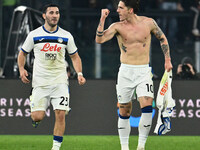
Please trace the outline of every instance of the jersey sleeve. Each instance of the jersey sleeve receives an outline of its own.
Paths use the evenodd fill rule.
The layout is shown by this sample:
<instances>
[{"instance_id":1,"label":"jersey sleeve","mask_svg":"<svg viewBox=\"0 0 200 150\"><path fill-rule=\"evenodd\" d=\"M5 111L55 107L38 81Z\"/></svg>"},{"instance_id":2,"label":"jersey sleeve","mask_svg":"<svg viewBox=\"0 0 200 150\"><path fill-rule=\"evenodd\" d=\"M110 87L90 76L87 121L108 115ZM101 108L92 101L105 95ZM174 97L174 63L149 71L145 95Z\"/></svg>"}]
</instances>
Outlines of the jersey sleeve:
<instances>
[{"instance_id":1,"label":"jersey sleeve","mask_svg":"<svg viewBox=\"0 0 200 150\"><path fill-rule=\"evenodd\" d=\"M34 48L34 44L32 32L30 32L27 37L25 41L22 46L21 50L26 53L32 52L30 51Z\"/></svg>"},{"instance_id":2,"label":"jersey sleeve","mask_svg":"<svg viewBox=\"0 0 200 150\"><path fill-rule=\"evenodd\" d=\"M77 48L75 44L73 36L70 34L69 33L69 38L67 46L67 50L69 55L72 55L77 52Z\"/></svg>"}]
</instances>

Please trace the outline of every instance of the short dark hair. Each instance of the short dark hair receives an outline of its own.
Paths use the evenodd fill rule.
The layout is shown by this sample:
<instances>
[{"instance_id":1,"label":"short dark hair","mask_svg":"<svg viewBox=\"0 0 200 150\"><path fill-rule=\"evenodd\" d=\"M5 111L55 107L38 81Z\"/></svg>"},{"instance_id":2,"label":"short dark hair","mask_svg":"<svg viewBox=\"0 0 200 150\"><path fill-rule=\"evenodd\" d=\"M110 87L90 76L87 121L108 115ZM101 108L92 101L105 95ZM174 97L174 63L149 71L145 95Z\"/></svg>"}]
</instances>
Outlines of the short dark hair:
<instances>
[{"instance_id":1,"label":"short dark hair","mask_svg":"<svg viewBox=\"0 0 200 150\"><path fill-rule=\"evenodd\" d=\"M140 0L119 0L122 1L125 5L126 7L133 8L135 14L136 13L139 11L139 6Z\"/></svg>"},{"instance_id":2,"label":"short dark hair","mask_svg":"<svg viewBox=\"0 0 200 150\"><path fill-rule=\"evenodd\" d=\"M41 11L45 14L49 6L50 7L57 7L59 10L59 6L56 4L48 4L43 7L43 11Z\"/></svg>"}]
</instances>

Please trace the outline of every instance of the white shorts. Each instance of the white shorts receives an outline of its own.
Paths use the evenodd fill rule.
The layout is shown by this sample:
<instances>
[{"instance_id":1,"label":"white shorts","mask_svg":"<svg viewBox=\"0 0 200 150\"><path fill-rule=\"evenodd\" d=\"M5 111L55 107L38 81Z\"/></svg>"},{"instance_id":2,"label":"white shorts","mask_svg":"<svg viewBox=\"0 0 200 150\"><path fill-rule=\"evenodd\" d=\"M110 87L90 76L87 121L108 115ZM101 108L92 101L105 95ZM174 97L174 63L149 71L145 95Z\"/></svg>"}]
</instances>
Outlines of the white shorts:
<instances>
[{"instance_id":1,"label":"white shorts","mask_svg":"<svg viewBox=\"0 0 200 150\"><path fill-rule=\"evenodd\" d=\"M32 94L30 97L30 102L31 112L38 111L46 111L46 110L50 104L51 103L53 107L53 110L57 110L55 109L62 110L66 110L67 113L70 110L69 105L69 89L67 84L54 84L56 85L46 86L41 86L33 88Z\"/></svg>"},{"instance_id":2,"label":"white shorts","mask_svg":"<svg viewBox=\"0 0 200 150\"><path fill-rule=\"evenodd\" d=\"M139 97L146 96L154 98L153 83L152 78L151 67L148 66L150 65L133 65L121 64L120 68L119 69L117 83L116 87L118 100L119 103L127 103L136 98L135 97L135 96Z\"/></svg>"}]
</instances>

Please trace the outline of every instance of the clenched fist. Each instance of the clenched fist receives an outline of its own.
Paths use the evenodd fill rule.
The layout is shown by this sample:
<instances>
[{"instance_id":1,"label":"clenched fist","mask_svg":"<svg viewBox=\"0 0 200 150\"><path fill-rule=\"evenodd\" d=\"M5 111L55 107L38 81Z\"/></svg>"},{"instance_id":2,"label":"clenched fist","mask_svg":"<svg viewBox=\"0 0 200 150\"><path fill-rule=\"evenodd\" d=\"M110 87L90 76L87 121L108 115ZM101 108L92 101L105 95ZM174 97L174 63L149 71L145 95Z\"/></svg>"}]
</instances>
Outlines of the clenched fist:
<instances>
[{"instance_id":1,"label":"clenched fist","mask_svg":"<svg viewBox=\"0 0 200 150\"><path fill-rule=\"evenodd\" d=\"M109 14L111 12L107 9L102 9L101 12L101 18L105 19Z\"/></svg>"}]
</instances>

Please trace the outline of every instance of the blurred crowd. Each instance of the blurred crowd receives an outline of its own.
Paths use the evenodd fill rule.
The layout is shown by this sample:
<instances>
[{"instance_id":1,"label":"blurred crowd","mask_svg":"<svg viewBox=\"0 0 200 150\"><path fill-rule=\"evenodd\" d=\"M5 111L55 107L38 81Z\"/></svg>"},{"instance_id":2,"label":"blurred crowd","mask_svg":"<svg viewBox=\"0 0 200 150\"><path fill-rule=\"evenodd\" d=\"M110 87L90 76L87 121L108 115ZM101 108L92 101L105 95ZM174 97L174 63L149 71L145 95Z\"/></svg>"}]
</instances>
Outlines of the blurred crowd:
<instances>
[{"instance_id":1,"label":"blurred crowd","mask_svg":"<svg viewBox=\"0 0 200 150\"><path fill-rule=\"evenodd\" d=\"M84 54L87 49L87 53L93 53L93 49L89 47L94 47L94 40L96 27L99 22L100 10L103 8L108 8L111 12L110 17L108 17L106 23L105 27L106 27L113 22L118 20L118 16L116 12L118 1L114 0L70 0L72 1L64 0L63 1L57 0L48 0L44 1L34 0L2 0L2 7L3 5L2 14L3 23L2 26L2 48L5 49L13 11L16 7L22 5L30 7L34 9L41 10L44 5L48 3L55 3L59 5L61 13L61 18L59 23L61 27L65 29L70 31L74 36L78 47L85 48ZM200 0L140 0L140 8L139 15L143 15L148 16L154 18L167 37L169 41L171 49L176 49L172 46L180 45L183 47L194 42L196 37L200 37L199 31L200 27L199 20ZM3 50L2 51L1 62L3 59L4 55ZM88 60L88 56L84 55L83 58ZM94 66L88 66L89 70ZM178 69L178 60L176 66ZM95 57L90 55L90 59L91 58ZM115 48L112 47L113 50L117 50ZM70 17L70 20L65 19ZM180 51L184 53L187 51ZM79 16L75 14L81 14ZM110 46L110 44L104 46Z\"/></svg>"},{"instance_id":2,"label":"blurred crowd","mask_svg":"<svg viewBox=\"0 0 200 150\"><path fill-rule=\"evenodd\" d=\"M157 20L161 28L164 32L167 35L168 39L173 39L172 42L185 42L187 43L191 38L192 30L195 31L192 33L196 35L198 34L198 30L193 30L194 29L198 29L198 19L194 20L196 15L198 15L200 8L200 4L199 0L141 0L140 3L140 13L150 13L156 11L166 12L169 14L172 12L171 15L167 15L161 19L159 17L158 20ZM4 27L7 27L9 27L12 14L12 10L19 5L23 5L37 9L42 10L42 7L44 4L53 2L59 4L60 4L61 10L63 10L67 8L65 5L66 3L62 1L54 0L41 1L33 0L3 0L3 14L6 14L10 17L3 16ZM91 10L98 11L103 8L109 8L111 12L112 11L115 11L117 7L117 1L115 0L72 0L67 4L70 4L70 8L74 8ZM8 31L8 29L6 28L6 30L4 30L4 35L7 35ZM63 15L67 15L69 14L63 13ZM176 11L176 14L172 14L175 13ZM183 15L180 14L182 13Z\"/></svg>"}]
</instances>

